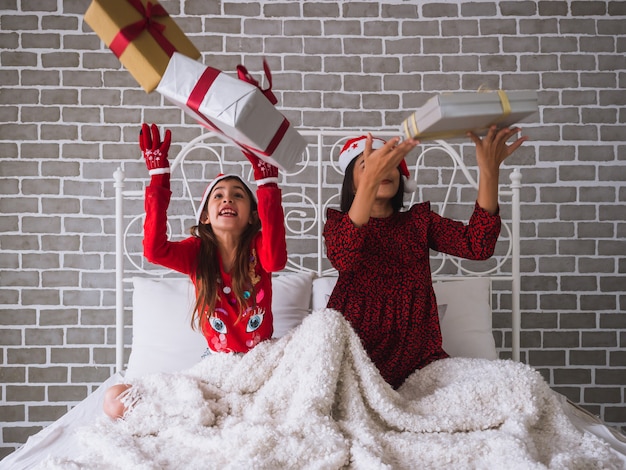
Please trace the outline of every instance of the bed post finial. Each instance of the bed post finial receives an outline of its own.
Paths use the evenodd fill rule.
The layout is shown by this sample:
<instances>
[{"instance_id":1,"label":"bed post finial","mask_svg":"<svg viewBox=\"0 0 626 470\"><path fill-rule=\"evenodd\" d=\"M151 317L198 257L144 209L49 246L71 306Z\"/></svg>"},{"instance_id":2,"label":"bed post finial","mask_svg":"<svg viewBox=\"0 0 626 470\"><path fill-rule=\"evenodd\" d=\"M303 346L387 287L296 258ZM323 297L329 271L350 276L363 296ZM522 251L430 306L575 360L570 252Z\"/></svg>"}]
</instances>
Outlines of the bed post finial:
<instances>
[{"instance_id":1,"label":"bed post finial","mask_svg":"<svg viewBox=\"0 0 626 470\"><path fill-rule=\"evenodd\" d=\"M517 189L521 188L521 184L522 176L520 171L518 167L514 168L512 172L510 173L509 178L511 181L511 188L513 189Z\"/></svg>"},{"instance_id":2,"label":"bed post finial","mask_svg":"<svg viewBox=\"0 0 626 470\"><path fill-rule=\"evenodd\" d=\"M115 187L117 188L120 183L121 183L123 187L123 182L125 178L125 174L123 170L119 167L118 167L113 174L113 175L115 182Z\"/></svg>"}]
</instances>

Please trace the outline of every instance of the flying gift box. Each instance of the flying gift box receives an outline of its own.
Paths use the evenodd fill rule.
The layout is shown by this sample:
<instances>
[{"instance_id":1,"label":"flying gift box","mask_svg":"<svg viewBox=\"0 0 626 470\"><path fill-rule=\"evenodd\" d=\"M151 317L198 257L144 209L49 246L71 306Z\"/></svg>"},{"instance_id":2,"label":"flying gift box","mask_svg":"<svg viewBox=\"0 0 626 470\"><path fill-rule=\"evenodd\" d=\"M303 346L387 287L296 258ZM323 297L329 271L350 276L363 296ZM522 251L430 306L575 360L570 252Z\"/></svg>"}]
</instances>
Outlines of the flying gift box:
<instances>
[{"instance_id":1,"label":"flying gift box","mask_svg":"<svg viewBox=\"0 0 626 470\"><path fill-rule=\"evenodd\" d=\"M232 77L218 70L204 65L181 54L174 53L166 70L157 88L157 92L176 105L201 124L238 145L241 149L253 153L263 160L287 171L294 170L299 162L306 147L305 139L291 126L289 122L272 104L271 83L267 90L261 90L243 67L239 67L239 78ZM266 74L270 80L269 71L266 66Z\"/></svg>"},{"instance_id":2,"label":"flying gift box","mask_svg":"<svg viewBox=\"0 0 626 470\"><path fill-rule=\"evenodd\" d=\"M111 50L146 92L151 92L156 88L174 52L178 52L197 60L201 54L180 29L162 6L155 0L93 0L83 17L85 21Z\"/></svg>"},{"instance_id":3,"label":"flying gift box","mask_svg":"<svg viewBox=\"0 0 626 470\"><path fill-rule=\"evenodd\" d=\"M499 90L497 91L457 92L441 94L430 98L425 104L404 120L401 126L401 132L407 138L416 138L423 141L439 139L443 140L458 137L464 137L468 131L473 131L479 134L484 134L491 125L495 124L499 127L509 127L530 115L538 111L537 96L536 91L517 91L507 92Z\"/></svg>"}]
</instances>

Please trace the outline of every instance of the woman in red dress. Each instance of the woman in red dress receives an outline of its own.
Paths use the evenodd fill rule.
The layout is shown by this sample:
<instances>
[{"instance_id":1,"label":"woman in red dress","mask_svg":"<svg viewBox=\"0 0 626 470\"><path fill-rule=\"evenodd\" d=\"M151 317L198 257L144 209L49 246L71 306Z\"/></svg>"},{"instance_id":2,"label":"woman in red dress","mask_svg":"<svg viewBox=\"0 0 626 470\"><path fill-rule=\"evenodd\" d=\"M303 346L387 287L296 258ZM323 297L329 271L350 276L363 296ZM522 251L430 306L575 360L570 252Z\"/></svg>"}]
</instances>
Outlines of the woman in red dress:
<instances>
[{"instance_id":1,"label":"woman in red dress","mask_svg":"<svg viewBox=\"0 0 626 470\"><path fill-rule=\"evenodd\" d=\"M409 139L400 143L398 137L386 142L368 135L349 140L340 153L339 164L345 174L342 190L341 211L329 209L324 234L328 258L340 274L327 306L341 312L360 337L365 349L385 380L395 388L399 387L412 372L449 355L443 350L437 307L430 270L429 249L478 261L492 256L500 230L500 218L498 214L498 181L500 164L528 138L522 136L510 144L506 142L521 129L492 127L484 138L468 133L476 147L477 164L480 172L478 194L474 210L468 224L442 217L431 210L429 201L416 204L406 211L402 211L404 190L411 181L404 180L409 176L404 157L420 142Z\"/></svg>"}]
</instances>

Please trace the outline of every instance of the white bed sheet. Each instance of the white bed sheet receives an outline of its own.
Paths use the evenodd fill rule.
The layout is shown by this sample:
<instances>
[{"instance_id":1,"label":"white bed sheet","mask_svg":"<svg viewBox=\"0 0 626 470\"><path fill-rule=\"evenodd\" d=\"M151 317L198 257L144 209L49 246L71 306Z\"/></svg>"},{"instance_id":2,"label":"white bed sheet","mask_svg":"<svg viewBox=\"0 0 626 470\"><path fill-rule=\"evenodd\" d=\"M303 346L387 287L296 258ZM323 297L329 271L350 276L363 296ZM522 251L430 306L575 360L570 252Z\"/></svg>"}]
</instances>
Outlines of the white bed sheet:
<instances>
[{"instance_id":1,"label":"white bed sheet","mask_svg":"<svg viewBox=\"0 0 626 470\"><path fill-rule=\"evenodd\" d=\"M116 373L110 377L97 389L75 407L62 417L36 434L30 437L25 444L16 451L0 461L0 470L25 470L33 468L48 457L75 456L80 448L76 429L91 423L103 413L102 406L104 393L110 386L122 382L123 378L122 373Z\"/></svg>"},{"instance_id":2,"label":"white bed sheet","mask_svg":"<svg viewBox=\"0 0 626 470\"><path fill-rule=\"evenodd\" d=\"M624 469L626 469L626 436L618 431L608 427L598 418L586 411L570 403L565 396L557 393L558 398L561 402L564 412L575 427L581 431L588 432L595 435L609 444L617 456L620 457L624 464Z\"/></svg>"}]
</instances>

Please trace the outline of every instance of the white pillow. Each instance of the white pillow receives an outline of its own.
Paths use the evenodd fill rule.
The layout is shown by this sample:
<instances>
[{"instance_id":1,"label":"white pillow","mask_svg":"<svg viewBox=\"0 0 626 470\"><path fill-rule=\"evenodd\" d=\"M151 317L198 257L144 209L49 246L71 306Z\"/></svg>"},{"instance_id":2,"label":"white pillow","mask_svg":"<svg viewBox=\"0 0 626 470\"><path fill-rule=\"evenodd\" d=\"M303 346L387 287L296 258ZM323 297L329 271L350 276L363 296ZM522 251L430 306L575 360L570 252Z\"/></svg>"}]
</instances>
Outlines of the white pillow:
<instances>
[{"instance_id":1,"label":"white pillow","mask_svg":"<svg viewBox=\"0 0 626 470\"><path fill-rule=\"evenodd\" d=\"M470 278L457 281L434 282L434 287L438 305L446 305L446 309L440 309L440 323L443 340L443 348L451 357L466 357L492 359L497 359L497 354L492 329L492 320L490 299L491 293L489 278Z\"/></svg>"},{"instance_id":2,"label":"white pillow","mask_svg":"<svg viewBox=\"0 0 626 470\"><path fill-rule=\"evenodd\" d=\"M312 299L312 310L315 311L326 308L328 301L337 281L337 276L323 276L313 280Z\"/></svg>"},{"instance_id":3,"label":"white pillow","mask_svg":"<svg viewBox=\"0 0 626 470\"><path fill-rule=\"evenodd\" d=\"M207 347L206 338L198 331L191 328L192 311L195 301L195 293L194 286L188 278L155 278L133 277L133 328L132 347L125 376L131 378L154 372L169 372L189 368L198 362Z\"/></svg>"},{"instance_id":4,"label":"white pillow","mask_svg":"<svg viewBox=\"0 0 626 470\"><path fill-rule=\"evenodd\" d=\"M195 293L194 286L188 278L155 278L133 277L133 330L132 347L125 376L131 378L154 372L171 372L188 368L199 362L207 347L207 341L201 333L191 327L192 310L195 303ZM272 308L274 316L274 337L280 337L292 328L300 324L303 319L310 311L312 274L298 274L282 274L273 278L273 291Z\"/></svg>"},{"instance_id":5,"label":"white pillow","mask_svg":"<svg viewBox=\"0 0 626 470\"><path fill-rule=\"evenodd\" d=\"M311 297L313 273L294 273L278 275L272 279L272 310L274 318L274 338L279 338L283 336L290 330L300 324L303 320L311 311Z\"/></svg>"},{"instance_id":6,"label":"white pillow","mask_svg":"<svg viewBox=\"0 0 626 470\"><path fill-rule=\"evenodd\" d=\"M434 288L438 305L444 350L453 357L467 357L493 359L497 358L495 343L492 332L492 322L490 300L490 280L486 278L469 278L456 281L434 282ZM319 277L313 281L312 306L313 311L325 308L337 280L336 276Z\"/></svg>"}]
</instances>

